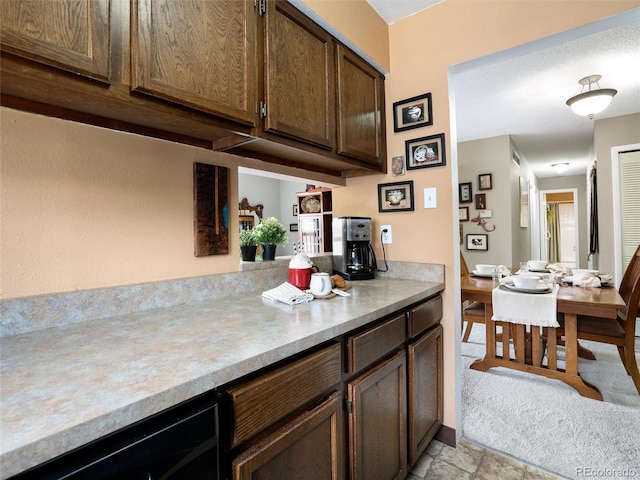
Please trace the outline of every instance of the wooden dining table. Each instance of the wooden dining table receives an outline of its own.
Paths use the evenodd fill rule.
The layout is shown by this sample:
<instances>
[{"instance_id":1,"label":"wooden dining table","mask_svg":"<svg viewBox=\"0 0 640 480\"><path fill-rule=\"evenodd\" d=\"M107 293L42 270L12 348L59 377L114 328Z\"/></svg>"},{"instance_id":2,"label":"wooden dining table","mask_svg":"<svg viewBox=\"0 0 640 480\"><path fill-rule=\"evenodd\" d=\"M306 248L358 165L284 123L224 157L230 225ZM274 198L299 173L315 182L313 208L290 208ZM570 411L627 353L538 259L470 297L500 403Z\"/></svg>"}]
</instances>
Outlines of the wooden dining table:
<instances>
[{"instance_id":1,"label":"wooden dining table","mask_svg":"<svg viewBox=\"0 0 640 480\"><path fill-rule=\"evenodd\" d=\"M571 386L583 396L602 401L602 395L597 387L583 380L578 371L578 360L579 352L587 358L595 358L589 351L580 346L577 336L577 315L586 315L605 318L616 318L618 310L625 307L625 302L614 287L590 288L568 285L560 286L557 296L557 312L564 315L564 342L557 341L556 328L511 323L492 320L493 312L492 300L493 282L492 278L478 277L470 274L461 276L461 294L462 300L482 302L486 305L485 312L486 352L484 358L474 361L470 367L475 370L484 371L494 367L503 367L559 380ZM557 354L562 342L565 350L565 369L558 368ZM502 328L500 339L503 355L497 355L497 327ZM510 358L510 344L512 340L516 358ZM542 365L546 350L547 364Z\"/></svg>"}]
</instances>

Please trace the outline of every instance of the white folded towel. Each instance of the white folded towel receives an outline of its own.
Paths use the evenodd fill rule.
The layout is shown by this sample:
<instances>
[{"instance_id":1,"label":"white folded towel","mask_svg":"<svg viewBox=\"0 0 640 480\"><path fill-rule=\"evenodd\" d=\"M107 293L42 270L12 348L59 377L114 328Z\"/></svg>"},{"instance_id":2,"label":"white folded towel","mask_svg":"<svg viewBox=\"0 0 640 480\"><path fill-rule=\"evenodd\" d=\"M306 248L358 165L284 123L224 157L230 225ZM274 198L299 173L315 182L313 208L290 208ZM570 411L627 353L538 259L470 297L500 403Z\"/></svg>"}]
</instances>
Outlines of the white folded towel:
<instances>
[{"instance_id":1,"label":"white folded towel","mask_svg":"<svg viewBox=\"0 0 640 480\"><path fill-rule=\"evenodd\" d=\"M542 294L532 294L509 291L498 287L493 290L492 297L493 314L492 320L499 321L504 321L512 323L530 325L536 325L546 327L559 327L556 316L557 314L557 294L560 286L555 285L550 293Z\"/></svg>"},{"instance_id":2,"label":"white folded towel","mask_svg":"<svg viewBox=\"0 0 640 480\"><path fill-rule=\"evenodd\" d=\"M559 263L555 263L547 265L547 269L552 273L557 274L564 274L568 273L567 269L562 265Z\"/></svg>"},{"instance_id":3,"label":"white folded towel","mask_svg":"<svg viewBox=\"0 0 640 480\"><path fill-rule=\"evenodd\" d=\"M511 275L511 271L504 265L500 265L496 267L496 271L502 275L504 277L512 276Z\"/></svg>"},{"instance_id":4,"label":"white folded towel","mask_svg":"<svg viewBox=\"0 0 640 480\"><path fill-rule=\"evenodd\" d=\"M600 278L596 275L588 274L583 274L581 277L580 282L580 286L585 287L595 287L593 288L601 287L601 282Z\"/></svg>"},{"instance_id":5,"label":"white folded towel","mask_svg":"<svg viewBox=\"0 0 640 480\"><path fill-rule=\"evenodd\" d=\"M288 282L286 282L275 288L262 293L262 297L263 297L273 301L278 301L290 305L294 305L302 303L306 303L313 300L314 296L310 293L306 293Z\"/></svg>"}]
</instances>

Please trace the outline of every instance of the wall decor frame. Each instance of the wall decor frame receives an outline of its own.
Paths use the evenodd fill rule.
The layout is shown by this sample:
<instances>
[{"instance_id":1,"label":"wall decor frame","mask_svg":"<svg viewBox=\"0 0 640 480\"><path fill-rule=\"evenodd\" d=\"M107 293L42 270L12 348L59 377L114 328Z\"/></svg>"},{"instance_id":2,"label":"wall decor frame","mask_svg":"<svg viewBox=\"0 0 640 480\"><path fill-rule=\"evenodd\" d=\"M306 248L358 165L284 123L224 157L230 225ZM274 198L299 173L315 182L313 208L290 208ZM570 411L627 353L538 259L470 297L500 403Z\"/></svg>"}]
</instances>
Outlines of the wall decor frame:
<instances>
[{"instance_id":1,"label":"wall decor frame","mask_svg":"<svg viewBox=\"0 0 640 480\"><path fill-rule=\"evenodd\" d=\"M294 216L298 216L298 212L299 212L297 203L292 206L292 215Z\"/></svg>"},{"instance_id":2,"label":"wall decor frame","mask_svg":"<svg viewBox=\"0 0 640 480\"><path fill-rule=\"evenodd\" d=\"M404 182L397 182L378 185L378 196L379 212L410 211L414 211L414 196L413 181L406 181Z\"/></svg>"},{"instance_id":3,"label":"wall decor frame","mask_svg":"<svg viewBox=\"0 0 640 480\"><path fill-rule=\"evenodd\" d=\"M470 217L469 216L469 207L467 206L460 206L459 209L459 221L463 222L465 221L469 221Z\"/></svg>"},{"instance_id":4,"label":"wall decor frame","mask_svg":"<svg viewBox=\"0 0 640 480\"><path fill-rule=\"evenodd\" d=\"M473 201L472 182L459 183L459 203L472 203Z\"/></svg>"},{"instance_id":5,"label":"wall decor frame","mask_svg":"<svg viewBox=\"0 0 640 480\"><path fill-rule=\"evenodd\" d=\"M466 234L466 249L471 250L488 251L488 234Z\"/></svg>"},{"instance_id":6,"label":"wall decor frame","mask_svg":"<svg viewBox=\"0 0 640 480\"><path fill-rule=\"evenodd\" d=\"M391 168L392 176L401 176L405 174L405 156L396 156L392 158L391 164Z\"/></svg>"},{"instance_id":7,"label":"wall decor frame","mask_svg":"<svg viewBox=\"0 0 640 480\"><path fill-rule=\"evenodd\" d=\"M525 178L521 177L519 179L520 207L520 228L527 228L529 224L529 193L528 182Z\"/></svg>"},{"instance_id":8,"label":"wall decor frame","mask_svg":"<svg viewBox=\"0 0 640 480\"><path fill-rule=\"evenodd\" d=\"M487 207L486 198L486 194L482 193L483 194L476 194L475 197L475 206L476 210L485 210Z\"/></svg>"},{"instance_id":9,"label":"wall decor frame","mask_svg":"<svg viewBox=\"0 0 640 480\"><path fill-rule=\"evenodd\" d=\"M446 165L445 137L444 133L433 135L405 141L405 153L407 170L442 166Z\"/></svg>"},{"instance_id":10,"label":"wall decor frame","mask_svg":"<svg viewBox=\"0 0 640 480\"><path fill-rule=\"evenodd\" d=\"M193 167L194 234L194 253L196 257L229 254L228 209L228 168L209 164L194 162Z\"/></svg>"},{"instance_id":11,"label":"wall decor frame","mask_svg":"<svg viewBox=\"0 0 640 480\"><path fill-rule=\"evenodd\" d=\"M298 232L298 224L296 223L291 223L289 226L289 231L292 232Z\"/></svg>"},{"instance_id":12,"label":"wall decor frame","mask_svg":"<svg viewBox=\"0 0 640 480\"><path fill-rule=\"evenodd\" d=\"M486 174L482 174L478 175L478 189L481 190L491 190L492 188L492 174L488 173Z\"/></svg>"},{"instance_id":13,"label":"wall decor frame","mask_svg":"<svg viewBox=\"0 0 640 480\"><path fill-rule=\"evenodd\" d=\"M426 93L393 103L394 132L398 132L430 125L433 125L432 110L431 93Z\"/></svg>"}]
</instances>

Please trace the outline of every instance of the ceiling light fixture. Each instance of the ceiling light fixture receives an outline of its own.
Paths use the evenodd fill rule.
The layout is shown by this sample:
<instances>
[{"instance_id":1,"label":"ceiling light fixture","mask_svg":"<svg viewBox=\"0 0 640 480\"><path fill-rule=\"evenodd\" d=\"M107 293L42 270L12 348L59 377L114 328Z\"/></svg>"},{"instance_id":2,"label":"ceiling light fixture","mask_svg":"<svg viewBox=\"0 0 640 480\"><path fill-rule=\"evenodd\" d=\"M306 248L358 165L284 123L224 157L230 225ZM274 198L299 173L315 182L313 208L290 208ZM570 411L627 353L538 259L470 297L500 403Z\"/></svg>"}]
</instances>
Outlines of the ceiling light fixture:
<instances>
[{"instance_id":1,"label":"ceiling light fixture","mask_svg":"<svg viewBox=\"0 0 640 480\"><path fill-rule=\"evenodd\" d=\"M562 163L557 163L551 164L551 168L558 174L562 173L568 168L570 164L567 162L560 162Z\"/></svg>"},{"instance_id":2,"label":"ceiling light fixture","mask_svg":"<svg viewBox=\"0 0 640 480\"><path fill-rule=\"evenodd\" d=\"M609 104L612 98L617 94L617 90L613 89L601 89L598 83L602 75L591 75L578 80L582 87L582 93L568 99L566 103L575 113L581 116L587 116L591 119L597 114L604 110ZM596 84L599 89L591 90L592 84ZM588 86L588 91L584 92L585 86Z\"/></svg>"}]
</instances>

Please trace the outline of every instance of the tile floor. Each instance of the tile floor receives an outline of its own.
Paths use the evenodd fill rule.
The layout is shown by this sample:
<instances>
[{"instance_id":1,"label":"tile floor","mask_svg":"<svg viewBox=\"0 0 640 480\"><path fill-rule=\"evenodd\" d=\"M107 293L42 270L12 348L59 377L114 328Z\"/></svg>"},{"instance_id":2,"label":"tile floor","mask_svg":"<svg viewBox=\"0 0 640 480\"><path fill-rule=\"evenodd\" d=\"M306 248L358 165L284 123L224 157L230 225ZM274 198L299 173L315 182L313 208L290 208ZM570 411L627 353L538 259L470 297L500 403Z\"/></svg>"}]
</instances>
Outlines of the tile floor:
<instances>
[{"instance_id":1,"label":"tile floor","mask_svg":"<svg viewBox=\"0 0 640 480\"><path fill-rule=\"evenodd\" d=\"M406 480L434 480L438 479L451 480L549 480L564 478L542 471L511 458L481 447L463 439L456 449L434 439L408 476Z\"/></svg>"}]
</instances>

